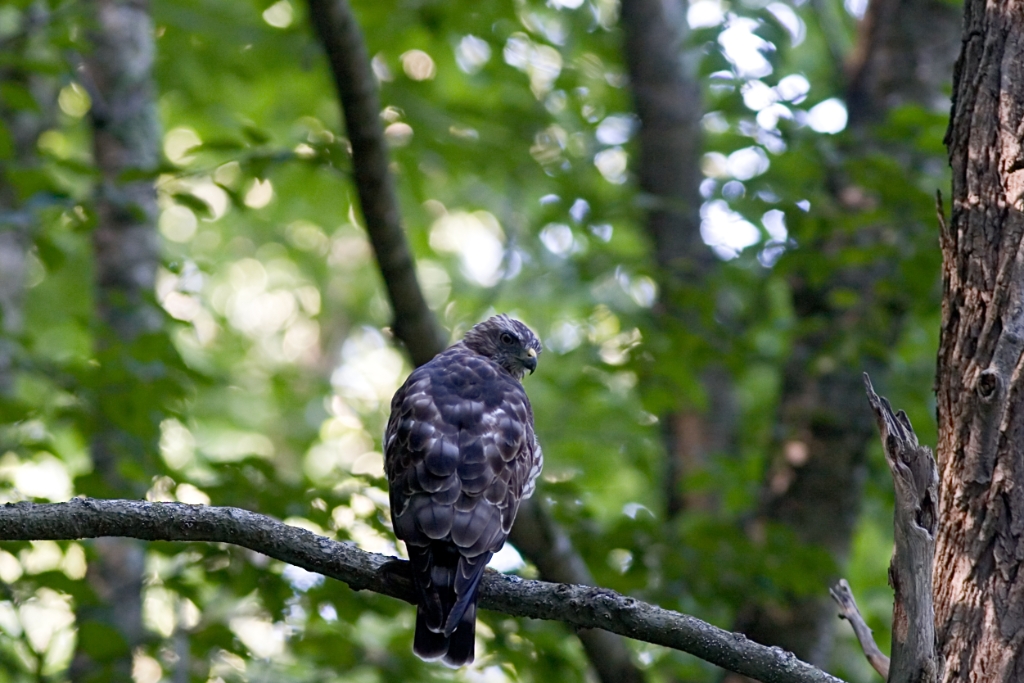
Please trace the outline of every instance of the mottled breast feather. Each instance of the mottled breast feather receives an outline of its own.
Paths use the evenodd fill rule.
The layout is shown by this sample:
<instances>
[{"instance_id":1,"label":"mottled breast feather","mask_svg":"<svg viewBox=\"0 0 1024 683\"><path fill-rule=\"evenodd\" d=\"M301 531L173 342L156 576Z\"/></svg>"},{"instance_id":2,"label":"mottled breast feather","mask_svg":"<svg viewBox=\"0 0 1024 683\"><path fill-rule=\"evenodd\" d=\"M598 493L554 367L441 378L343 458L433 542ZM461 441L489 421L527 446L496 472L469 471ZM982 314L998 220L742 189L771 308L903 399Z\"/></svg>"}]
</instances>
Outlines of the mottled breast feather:
<instances>
[{"instance_id":1,"label":"mottled breast feather","mask_svg":"<svg viewBox=\"0 0 1024 683\"><path fill-rule=\"evenodd\" d=\"M472 661L476 591L486 563L505 543L521 501L532 494L543 457L534 433L532 408L520 381L491 359L474 352L459 343L414 371L393 399L384 442L386 472L389 481L392 520L396 536L406 542L414 570L420 601L414 650L425 658L441 658L455 666Z\"/></svg>"}]
</instances>

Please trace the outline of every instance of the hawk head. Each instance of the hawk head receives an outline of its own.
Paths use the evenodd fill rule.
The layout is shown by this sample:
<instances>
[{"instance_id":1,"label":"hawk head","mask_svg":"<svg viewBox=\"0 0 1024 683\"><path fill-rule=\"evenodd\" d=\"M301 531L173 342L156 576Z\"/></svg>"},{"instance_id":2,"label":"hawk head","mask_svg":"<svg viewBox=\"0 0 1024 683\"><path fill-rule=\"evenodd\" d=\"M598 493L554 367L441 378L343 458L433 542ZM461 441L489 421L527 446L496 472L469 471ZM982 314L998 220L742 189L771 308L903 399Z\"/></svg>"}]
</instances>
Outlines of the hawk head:
<instances>
[{"instance_id":1,"label":"hawk head","mask_svg":"<svg viewBox=\"0 0 1024 683\"><path fill-rule=\"evenodd\" d=\"M493 360L515 377L521 380L527 369L532 374L536 368L538 357L541 352L541 343L534 333L524 324L505 315L501 314L490 318L476 325L466 333L463 342L468 349Z\"/></svg>"}]
</instances>

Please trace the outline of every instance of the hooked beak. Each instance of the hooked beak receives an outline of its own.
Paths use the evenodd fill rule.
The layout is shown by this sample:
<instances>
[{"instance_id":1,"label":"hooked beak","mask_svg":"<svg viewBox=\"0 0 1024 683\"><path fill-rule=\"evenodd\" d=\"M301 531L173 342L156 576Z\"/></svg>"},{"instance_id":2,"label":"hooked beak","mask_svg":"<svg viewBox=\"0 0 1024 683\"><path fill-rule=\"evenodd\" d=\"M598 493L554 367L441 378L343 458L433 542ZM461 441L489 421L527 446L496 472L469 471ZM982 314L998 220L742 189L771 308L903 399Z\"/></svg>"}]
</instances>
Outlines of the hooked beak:
<instances>
[{"instance_id":1,"label":"hooked beak","mask_svg":"<svg viewBox=\"0 0 1024 683\"><path fill-rule=\"evenodd\" d=\"M528 348L526 352L528 357L523 362L525 368L529 370L531 375L533 374L537 366L537 352L532 348Z\"/></svg>"}]
</instances>

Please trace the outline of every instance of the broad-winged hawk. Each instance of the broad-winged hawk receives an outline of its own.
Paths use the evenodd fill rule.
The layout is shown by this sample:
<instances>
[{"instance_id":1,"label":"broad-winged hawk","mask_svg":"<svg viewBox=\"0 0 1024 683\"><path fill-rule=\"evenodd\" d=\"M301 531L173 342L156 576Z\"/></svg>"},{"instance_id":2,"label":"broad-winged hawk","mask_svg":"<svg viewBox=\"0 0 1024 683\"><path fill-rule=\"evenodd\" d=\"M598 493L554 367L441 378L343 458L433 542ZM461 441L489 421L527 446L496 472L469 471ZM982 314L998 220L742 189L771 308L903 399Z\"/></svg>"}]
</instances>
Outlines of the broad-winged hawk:
<instances>
[{"instance_id":1,"label":"broad-winged hawk","mask_svg":"<svg viewBox=\"0 0 1024 683\"><path fill-rule=\"evenodd\" d=\"M534 372L542 345L525 324L500 314L472 327L463 339L414 371L394 396L384 441L385 467L389 483L392 520L396 536L407 545L419 598L413 651L422 658L459 666L473 662L477 592L485 566L506 541L521 501L531 495L544 458L534 433L532 409L521 382L526 371Z\"/></svg>"}]
</instances>

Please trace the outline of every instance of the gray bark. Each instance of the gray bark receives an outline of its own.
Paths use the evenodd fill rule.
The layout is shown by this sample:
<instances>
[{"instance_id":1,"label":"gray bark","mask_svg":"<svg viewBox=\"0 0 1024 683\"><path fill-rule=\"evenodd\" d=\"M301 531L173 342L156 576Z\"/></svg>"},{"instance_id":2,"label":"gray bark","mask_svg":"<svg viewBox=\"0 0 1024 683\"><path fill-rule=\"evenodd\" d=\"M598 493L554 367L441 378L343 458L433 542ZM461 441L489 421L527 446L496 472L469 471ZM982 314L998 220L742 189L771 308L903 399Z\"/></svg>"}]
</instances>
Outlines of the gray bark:
<instances>
[{"instance_id":1,"label":"gray bark","mask_svg":"<svg viewBox=\"0 0 1024 683\"><path fill-rule=\"evenodd\" d=\"M144 4L127 0L97 0L94 5L93 51L85 60L81 73L92 100L90 115L93 131L93 150L101 181L97 194L97 224L93 237L96 272L98 315L119 343L129 343L140 335L160 329L161 319L151 299L159 260L159 239L155 228L157 215L156 194L152 180L123 181L120 176L127 171L154 171L159 163L160 131L151 72L155 51L152 22Z\"/></svg>"},{"instance_id":2,"label":"gray bark","mask_svg":"<svg viewBox=\"0 0 1024 683\"><path fill-rule=\"evenodd\" d=\"M95 200L97 223L93 235L96 287L96 311L100 326L97 342L104 377L111 380L98 386L95 402L95 428L90 444L92 458L106 490L139 496L144 490L142 483L128 483L119 471L124 462L142 463L156 451L157 424L146 434L129 433L117 427L125 412L134 408L125 397L133 390L123 382L143 382L131 362L131 344L141 336L159 331L163 319L152 297L159 257L156 196L152 180L123 181L122 176L127 171L155 171L159 161L160 133L151 73L155 50L152 22L146 4L129 0L97 0L92 6L94 24L90 33L92 48L78 71L92 99L93 152L100 177ZM144 546L128 539L100 540L93 546L95 561L90 562L88 580L100 601L80 608L77 615L79 629L89 628L91 623L110 625L122 640L114 656L99 662L81 648L76 652L70 672L72 680L126 679L131 675L132 651L146 639L142 623Z\"/></svg>"},{"instance_id":3,"label":"gray bark","mask_svg":"<svg viewBox=\"0 0 1024 683\"><path fill-rule=\"evenodd\" d=\"M882 653L874 639L872 632L860 612L853 595L851 587L845 579L841 579L829 592L832 598L837 604L840 610L840 617L849 621L868 661L883 679L888 679L891 661L889 657Z\"/></svg>"},{"instance_id":4,"label":"gray bark","mask_svg":"<svg viewBox=\"0 0 1024 683\"><path fill-rule=\"evenodd\" d=\"M864 378L870 405L874 411L888 466L893 477L895 492L894 525L894 551L889 570L889 581L895 593L893 614L891 660L887 681L891 683L935 683L939 674L939 662L935 650L934 614L932 596L932 566L935 548L938 500L938 480L935 462L930 449L920 445L905 411L894 412L887 400L876 395L866 374Z\"/></svg>"},{"instance_id":5,"label":"gray bark","mask_svg":"<svg viewBox=\"0 0 1024 683\"><path fill-rule=\"evenodd\" d=\"M0 540L63 540L123 536L145 540L218 542L237 545L346 583L354 590L368 590L415 603L416 595L403 561L357 549L354 544L338 542L246 510L170 503L76 498L68 503L48 504L20 503L0 506ZM602 588L526 580L488 571L481 582L480 607L513 616L562 621L576 628L609 630L620 635L688 652L713 663L769 683L841 683L840 680L801 661L779 648L768 648L684 614L666 610Z\"/></svg>"}]
</instances>

